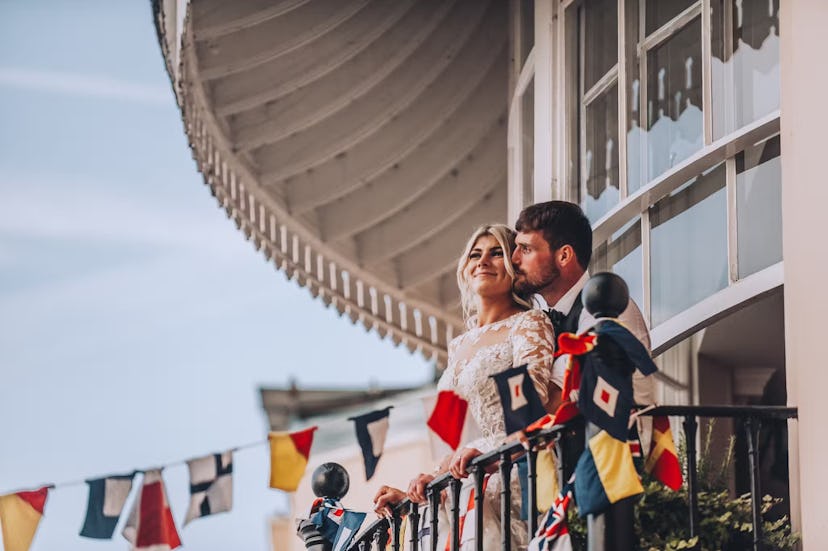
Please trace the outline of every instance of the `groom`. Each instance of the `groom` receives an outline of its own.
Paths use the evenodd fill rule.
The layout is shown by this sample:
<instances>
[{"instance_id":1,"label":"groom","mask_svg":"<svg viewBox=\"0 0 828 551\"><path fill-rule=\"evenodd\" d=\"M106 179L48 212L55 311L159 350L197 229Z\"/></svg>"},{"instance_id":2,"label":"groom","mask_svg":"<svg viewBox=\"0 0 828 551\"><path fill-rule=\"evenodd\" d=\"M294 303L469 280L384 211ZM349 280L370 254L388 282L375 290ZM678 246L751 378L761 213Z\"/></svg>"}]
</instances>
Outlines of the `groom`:
<instances>
[{"instance_id":1,"label":"groom","mask_svg":"<svg viewBox=\"0 0 828 551\"><path fill-rule=\"evenodd\" d=\"M580 333L592 327L596 320L582 306L580 294L589 277L587 270L592 255L592 227L578 204L562 201L550 201L529 206L521 212L516 223L516 247L512 257L515 273L514 288L522 296L534 295L535 306L546 310L552 320L556 336L563 332ZM650 339L648 330L638 306L630 299L627 308L618 318L649 351ZM636 370L633 381L635 402L639 404L651 404L655 401L653 376L646 377ZM553 365L553 381L562 388L567 361L566 357L559 357ZM649 431L648 427L640 427L643 444L648 449Z\"/></svg>"}]
</instances>

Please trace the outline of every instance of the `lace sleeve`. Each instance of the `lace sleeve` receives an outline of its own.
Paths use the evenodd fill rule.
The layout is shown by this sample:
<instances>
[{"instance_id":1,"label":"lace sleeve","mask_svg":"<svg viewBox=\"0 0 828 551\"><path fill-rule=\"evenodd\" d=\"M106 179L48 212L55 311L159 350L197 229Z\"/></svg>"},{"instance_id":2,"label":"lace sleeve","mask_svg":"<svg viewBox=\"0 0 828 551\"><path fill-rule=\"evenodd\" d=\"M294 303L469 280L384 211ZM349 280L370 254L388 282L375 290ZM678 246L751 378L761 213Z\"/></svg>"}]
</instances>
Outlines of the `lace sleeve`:
<instances>
[{"instance_id":1,"label":"lace sleeve","mask_svg":"<svg viewBox=\"0 0 828 551\"><path fill-rule=\"evenodd\" d=\"M560 388L553 378L554 344L554 333L551 322L545 313L540 310L529 310L514 328L512 333L513 345L513 366L527 364L527 368L542 402L546 405L550 403L550 393L559 392Z\"/></svg>"}]
</instances>

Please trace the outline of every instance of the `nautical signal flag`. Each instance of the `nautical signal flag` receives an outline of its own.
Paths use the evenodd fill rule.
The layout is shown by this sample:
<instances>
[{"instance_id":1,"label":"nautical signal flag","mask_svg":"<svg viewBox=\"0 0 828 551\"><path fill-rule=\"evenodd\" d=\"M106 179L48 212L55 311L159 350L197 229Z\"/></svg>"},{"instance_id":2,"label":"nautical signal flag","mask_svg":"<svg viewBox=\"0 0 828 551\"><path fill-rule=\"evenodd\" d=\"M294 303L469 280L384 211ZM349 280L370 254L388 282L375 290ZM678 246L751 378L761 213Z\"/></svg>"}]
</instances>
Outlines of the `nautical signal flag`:
<instances>
[{"instance_id":1,"label":"nautical signal flag","mask_svg":"<svg viewBox=\"0 0 828 551\"><path fill-rule=\"evenodd\" d=\"M564 376L562 391L562 401L554 415L554 424L563 424L578 416L580 412L577 407L581 378L581 356L593 350L597 339L596 335L592 333L577 335L573 333L563 333L558 336L558 343L555 353L555 357L569 355L569 359Z\"/></svg>"},{"instance_id":2,"label":"nautical signal flag","mask_svg":"<svg viewBox=\"0 0 828 551\"><path fill-rule=\"evenodd\" d=\"M520 365L491 376L495 381L501 401L504 413L505 431L507 435L522 430L539 419L545 416L546 412L534 386L534 383L528 372L526 365Z\"/></svg>"},{"instance_id":3,"label":"nautical signal flag","mask_svg":"<svg viewBox=\"0 0 828 551\"><path fill-rule=\"evenodd\" d=\"M606 431L602 430L588 440L588 445L579 459L575 471L575 496L580 516L603 512L609 505L628 497L643 493L643 488L635 468L630 448L626 438L622 441L614 438Z\"/></svg>"},{"instance_id":4,"label":"nautical signal flag","mask_svg":"<svg viewBox=\"0 0 828 551\"><path fill-rule=\"evenodd\" d=\"M140 491L134 502L131 512L123 531L123 535L131 544L133 551L167 551L178 548L181 543L173 518L162 475L162 469L153 469L145 472Z\"/></svg>"},{"instance_id":5,"label":"nautical signal flag","mask_svg":"<svg viewBox=\"0 0 828 551\"><path fill-rule=\"evenodd\" d=\"M123 475L115 475L103 478L89 480L85 481L89 487L89 493L86 517L80 535L84 537L99 539L111 539L114 533L117 524L132 487L135 472Z\"/></svg>"},{"instance_id":6,"label":"nautical signal flag","mask_svg":"<svg viewBox=\"0 0 828 551\"><path fill-rule=\"evenodd\" d=\"M319 498L320 502L315 513L312 514L309 520L318 528L320 533L328 542L333 543L340 528L345 511L345 509L339 501L328 498L323 499Z\"/></svg>"},{"instance_id":7,"label":"nautical signal flag","mask_svg":"<svg viewBox=\"0 0 828 551\"><path fill-rule=\"evenodd\" d=\"M332 551L344 551L349 545L364 521L367 513L345 510L342 516L341 522L332 546Z\"/></svg>"},{"instance_id":8,"label":"nautical signal flag","mask_svg":"<svg viewBox=\"0 0 828 551\"><path fill-rule=\"evenodd\" d=\"M649 375L657 371L657 367L654 363L649 352L641 342L622 324L617 321L610 319L605 319L596 325L594 330L598 337L599 343L602 338L609 338L619 345L633 365L644 375Z\"/></svg>"},{"instance_id":9,"label":"nautical signal flag","mask_svg":"<svg viewBox=\"0 0 828 551\"><path fill-rule=\"evenodd\" d=\"M370 480L373 476L383 451L389 426L389 413L391 408L390 406L381 410L374 411L358 416L350 418L355 424L357 440L362 451L364 461L366 480Z\"/></svg>"},{"instance_id":10,"label":"nautical signal flag","mask_svg":"<svg viewBox=\"0 0 828 551\"><path fill-rule=\"evenodd\" d=\"M428 427L447 444L454 450L458 448L462 437L469 403L451 390L443 390L438 392L437 399L427 422Z\"/></svg>"},{"instance_id":11,"label":"nautical signal flag","mask_svg":"<svg viewBox=\"0 0 828 551\"><path fill-rule=\"evenodd\" d=\"M43 487L33 491L23 491L0 496L0 527L2 528L3 544L5 551L28 551L43 513L48 494L49 487Z\"/></svg>"},{"instance_id":12,"label":"nautical signal flag","mask_svg":"<svg viewBox=\"0 0 828 551\"><path fill-rule=\"evenodd\" d=\"M557 497L539 524L538 530L529 544L527 551L569 551L573 550L571 539L566 521L568 508L572 499L572 492L570 485Z\"/></svg>"},{"instance_id":13,"label":"nautical signal flag","mask_svg":"<svg viewBox=\"0 0 828 551\"><path fill-rule=\"evenodd\" d=\"M219 454L215 454L187 461L189 473L191 499L184 523L185 525L194 519L218 513L230 511L232 507L232 479L233 465L232 450Z\"/></svg>"},{"instance_id":14,"label":"nautical signal flag","mask_svg":"<svg viewBox=\"0 0 828 551\"><path fill-rule=\"evenodd\" d=\"M314 426L304 430L292 433L270 432L269 437L271 461L270 480L270 487L289 492L295 492L307 466L313 441L314 432L318 428Z\"/></svg>"},{"instance_id":15,"label":"nautical signal flag","mask_svg":"<svg viewBox=\"0 0 828 551\"><path fill-rule=\"evenodd\" d=\"M608 366L603 360L600 354L593 352L584 358L582 365L580 388L578 392L578 408L586 419L608 432L615 438L626 442L629 431L629 423L630 413L633 406L633 394L632 381L630 377L626 377L613 366Z\"/></svg>"},{"instance_id":16,"label":"nautical signal flag","mask_svg":"<svg viewBox=\"0 0 828 551\"><path fill-rule=\"evenodd\" d=\"M672 435L669 418L665 416L653 416L653 435L650 450L644 466L647 472L673 490L678 490L683 482L682 473Z\"/></svg>"}]
</instances>

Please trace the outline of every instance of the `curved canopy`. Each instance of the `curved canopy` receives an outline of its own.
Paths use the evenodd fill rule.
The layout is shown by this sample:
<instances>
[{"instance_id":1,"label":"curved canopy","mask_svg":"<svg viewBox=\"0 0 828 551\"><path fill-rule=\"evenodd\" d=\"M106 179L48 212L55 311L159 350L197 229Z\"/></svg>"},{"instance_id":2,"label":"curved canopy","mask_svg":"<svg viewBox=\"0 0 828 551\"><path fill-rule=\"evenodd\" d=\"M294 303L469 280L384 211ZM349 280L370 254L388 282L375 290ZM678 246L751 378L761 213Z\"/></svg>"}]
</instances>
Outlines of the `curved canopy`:
<instances>
[{"instance_id":1,"label":"curved canopy","mask_svg":"<svg viewBox=\"0 0 828 551\"><path fill-rule=\"evenodd\" d=\"M444 363L447 343L460 325L459 297L454 273L458 254L475 225L506 219L506 116L509 54L507 4L496 0L280 0L195 0L181 13L175 0L154 4L159 37L195 157L211 191L249 240L291 278L353 321Z\"/></svg>"}]
</instances>

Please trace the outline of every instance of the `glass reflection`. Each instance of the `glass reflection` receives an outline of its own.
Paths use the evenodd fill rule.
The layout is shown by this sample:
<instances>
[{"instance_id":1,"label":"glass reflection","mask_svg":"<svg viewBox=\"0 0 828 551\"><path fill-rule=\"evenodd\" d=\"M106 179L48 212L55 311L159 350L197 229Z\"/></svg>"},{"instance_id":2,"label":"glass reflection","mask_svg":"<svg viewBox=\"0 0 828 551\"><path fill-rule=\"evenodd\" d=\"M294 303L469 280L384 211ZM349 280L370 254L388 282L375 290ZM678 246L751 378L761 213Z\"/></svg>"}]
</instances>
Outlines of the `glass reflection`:
<instances>
[{"instance_id":1,"label":"glass reflection","mask_svg":"<svg viewBox=\"0 0 828 551\"><path fill-rule=\"evenodd\" d=\"M611 209L619 200L618 156L618 99L617 86L612 86L606 93L600 96L585 108L585 132L582 165L582 176L581 203L588 218L594 223Z\"/></svg>"},{"instance_id":2,"label":"glass reflection","mask_svg":"<svg viewBox=\"0 0 828 551\"><path fill-rule=\"evenodd\" d=\"M592 274L604 271L611 271L621 276L626 282L629 288L630 296L640 308L643 308L643 291L641 229L640 218L636 218L629 222L612 236L608 242L602 244L594 251L590 269Z\"/></svg>"},{"instance_id":3,"label":"glass reflection","mask_svg":"<svg viewBox=\"0 0 828 551\"><path fill-rule=\"evenodd\" d=\"M700 20L696 19L666 41L647 54L647 129L646 176L648 182L668 170L700 149L703 144L702 90L701 65L701 29Z\"/></svg>"},{"instance_id":4,"label":"glass reflection","mask_svg":"<svg viewBox=\"0 0 828 551\"><path fill-rule=\"evenodd\" d=\"M645 5L646 21L646 31L648 35L655 31L694 4L697 0L647 0Z\"/></svg>"},{"instance_id":5,"label":"glass reflection","mask_svg":"<svg viewBox=\"0 0 828 551\"><path fill-rule=\"evenodd\" d=\"M717 139L778 109L780 105L779 24L779 0L716 0L711 3L712 39L712 56L711 75L712 81L713 137Z\"/></svg>"},{"instance_id":6,"label":"glass reflection","mask_svg":"<svg viewBox=\"0 0 828 551\"><path fill-rule=\"evenodd\" d=\"M584 6L585 17L584 44L585 67L584 72L584 92L589 91L617 62L618 19L617 0L592 0Z\"/></svg>"},{"instance_id":7,"label":"glass reflection","mask_svg":"<svg viewBox=\"0 0 828 551\"><path fill-rule=\"evenodd\" d=\"M692 180L650 208L651 236L651 256L650 263L652 324L656 325L683 311L727 286L728 282L727 243L727 213L724 164L720 165Z\"/></svg>"},{"instance_id":8,"label":"glass reflection","mask_svg":"<svg viewBox=\"0 0 828 551\"><path fill-rule=\"evenodd\" d=\"M776 136L761 144L747 149L736 156L737 226L737 237L738 277L742 278L782 260L781 168L781 149L780 138Z\"/></svg>"},{"instance_id":9,"label":"glass reflection","mask_svg":"<svg viewBox=\"0 0 828 551\"><path fill-rule=\"evenodd\" d=\"M521 0L519 5L520 13L520 68L524 65L527 57L534 45L534 0Z\"/></svg>"}]
</instances>

